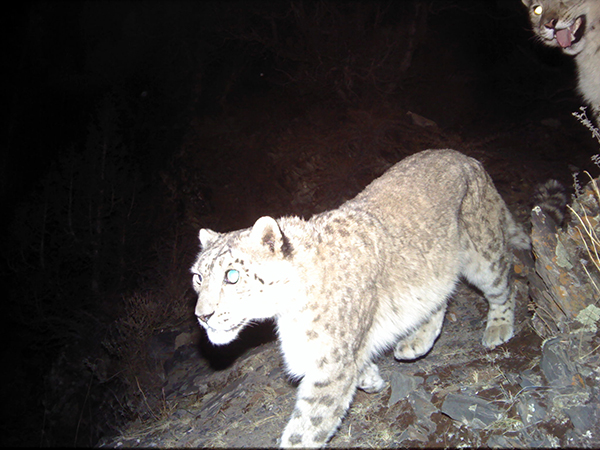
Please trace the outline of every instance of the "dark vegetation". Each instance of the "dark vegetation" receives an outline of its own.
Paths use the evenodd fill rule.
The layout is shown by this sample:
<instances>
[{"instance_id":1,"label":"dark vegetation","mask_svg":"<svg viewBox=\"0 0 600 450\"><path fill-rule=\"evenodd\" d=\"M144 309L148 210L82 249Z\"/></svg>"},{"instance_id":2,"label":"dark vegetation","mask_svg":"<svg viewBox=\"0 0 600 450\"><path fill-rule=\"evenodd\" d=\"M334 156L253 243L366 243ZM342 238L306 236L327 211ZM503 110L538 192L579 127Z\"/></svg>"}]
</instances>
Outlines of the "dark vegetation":
<instances>
[{"instance_id":1,"label":"dark vegetation","mask_svg":"<svg viewBox=\"0 0 600 450\"><path fill-rule=\"evenodd\" d=\"M534 45L520 1L418 0L398 2L28 2L11 13L9 56L11 64L1 190L4 209L2 256L6 308L3 353L4 364L2 433L4 445L91 445L127 421L142 420L170 409L160 394L160 371L148 366L146 354L155 332L176 327L194 315L188 271L197 250L196 234L200 225L224 231L249 226L260 214L310 214L340 205L393 162L443 140L454 147L463 139L484 141L531 117L570 120L570 112L577 109L571 60ZM511 149L539 162L539 172L523 174L523 197L534 183L553 176L569 183L568 163L586 167L590 151L576 147L565 162L535 148ZM411 132L408 110L436 122L418 134ZM567 138L585 142L584 129L564 132ZM216 367L227 365L214 359L206 342L201 347ZM318 154L305 151L313 145L332 150ZM370 156L380 151L377 164Z\"/></svg>"}]
</instances>

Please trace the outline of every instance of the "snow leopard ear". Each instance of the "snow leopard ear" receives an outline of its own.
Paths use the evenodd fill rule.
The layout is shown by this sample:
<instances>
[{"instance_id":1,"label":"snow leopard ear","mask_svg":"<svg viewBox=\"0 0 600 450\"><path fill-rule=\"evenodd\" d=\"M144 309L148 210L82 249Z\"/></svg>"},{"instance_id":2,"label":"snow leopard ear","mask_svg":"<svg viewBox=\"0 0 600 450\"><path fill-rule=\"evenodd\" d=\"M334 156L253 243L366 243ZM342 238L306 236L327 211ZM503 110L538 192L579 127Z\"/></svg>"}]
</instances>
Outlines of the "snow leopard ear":
<instances>
[{"instance_id":1,"label":"snow leopard ear","mask_svg":"<svg viewBox=\"0 0 600 450\"><path fill-rule=\"evenodd\" d=\"M209 244L213 242L218 238L219 234L219 233L216 232L208 229L200 229L199 233L199 237L201 248L206 248Z\"/></svg>"},{"instance_id":2,"label":"snow leopard ear","mask_svg":"<svg viewBox=\"0 0 600 450\"><path fill-rule=\"evenodd\" d=\"M277 253L281 252L286 257L291 254L291 246L288 239L282 232L276 220L268 216L263 216L256 221L251 231L250 237L253 242L267 248L272 253Z\"/></svg>"},{"instance_id":3,"label":"snow leopard ear","mask_svg":"<svg viewBox=\"0 0 600 450\"><path fill-rule=\"evenodd\" d=\"M272 253L278 248L282 238L282 234L278 224L272 217L267 216L263 216L256 221L251 231L250 237L253 242L268 247Z\"/></svg>"}]
</instances>

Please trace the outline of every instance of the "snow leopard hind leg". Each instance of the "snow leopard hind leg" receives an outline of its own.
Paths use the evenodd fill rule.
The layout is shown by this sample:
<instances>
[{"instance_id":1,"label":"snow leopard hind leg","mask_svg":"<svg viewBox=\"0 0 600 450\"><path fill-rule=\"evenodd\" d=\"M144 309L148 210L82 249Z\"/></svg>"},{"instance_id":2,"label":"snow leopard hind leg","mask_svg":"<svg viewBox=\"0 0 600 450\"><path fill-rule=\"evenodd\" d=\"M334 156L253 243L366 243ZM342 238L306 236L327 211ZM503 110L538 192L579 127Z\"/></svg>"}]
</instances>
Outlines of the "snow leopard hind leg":
<instances>
[{"instance_id":1,"label":"snow leopard hind leg","mask_svg":"<svg viewBox=\"0 0 600 450\"><path fill-rule=\"evenodd\" d=\"M462 205L461 216L462 229L460 234L461 258L461 275L470 283L482 292L489 304L486 327L482 341L486 348L491 349L511 339L514 333L515 287L513 281L513 255L510 247L528 249L530 242L529 238L515 221L488 175L480 165L475 171L476 176L471 181Z\"/></svg>"},{"instance_id":2,"label":"snow leopard hind leg","mask_svg":"<svg viewBox=\"0 0 600 450\"><path fill-rule=\"evenodd\" d=\"M491 261L475 256L471 260L464 273L465 278L472 284L481 290L489 304L486 326L482 342L485 347L491 349L510 340L514 334L515 289L511 273L512 269L511 258L505 256Z\"/></svg>"}]
</instances>

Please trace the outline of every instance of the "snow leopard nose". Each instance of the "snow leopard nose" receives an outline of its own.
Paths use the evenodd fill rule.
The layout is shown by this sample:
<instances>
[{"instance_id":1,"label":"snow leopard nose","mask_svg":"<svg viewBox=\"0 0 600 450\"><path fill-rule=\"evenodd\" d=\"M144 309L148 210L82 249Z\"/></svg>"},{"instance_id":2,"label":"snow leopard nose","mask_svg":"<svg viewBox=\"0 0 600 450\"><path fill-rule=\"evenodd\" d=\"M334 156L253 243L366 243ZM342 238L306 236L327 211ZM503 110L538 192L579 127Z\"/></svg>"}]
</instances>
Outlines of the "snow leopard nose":
<instances>
[{"instance_id":1,"label":"snow leopard nose","mask_svg":"<svg viewBox=\"0 0 600 450\"><path fill-rule=\"evenodd\" d=\"M555 29L556 25L557 25L558 19L554 18L552 18L545 23L544 26L549 29Z\"/></svg>"},{"instance_id":2,"label":"snow leopard nose","mask_svg":"<svg viewBox=\"0 0 600 450\"><path fill-rule=\"evenodd\" d=\"M198 315L198 314L196 315L199 321L204 322L202 323L207 323L210 318L214 315L214 312L213 312L209 314Z\"/></svg>"}]
</instances>

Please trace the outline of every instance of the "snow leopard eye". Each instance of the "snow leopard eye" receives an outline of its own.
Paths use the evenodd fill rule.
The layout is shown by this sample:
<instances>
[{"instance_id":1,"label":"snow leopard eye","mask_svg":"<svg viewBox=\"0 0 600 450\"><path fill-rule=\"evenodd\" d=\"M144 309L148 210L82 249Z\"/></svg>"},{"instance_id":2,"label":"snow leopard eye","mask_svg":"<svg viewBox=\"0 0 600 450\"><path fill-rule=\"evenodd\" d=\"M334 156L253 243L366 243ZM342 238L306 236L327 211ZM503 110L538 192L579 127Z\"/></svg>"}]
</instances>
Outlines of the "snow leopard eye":
<instances>
[{"instance_id":1,"label":"snow leopard eye","mask_svg":"<svg viewBox=\"0 0 600 450\"><path fill-rule=\"evenodd\" d=\"M534 14L539 16L541 15L543 11L543 7L540 5L535 5L533 8L533 12Z\"/></svg>"},{"instance_id":2,"label":"snow leopard eye","mask_svg":"<svg viewBox=\"0 0 600 450\"><path fill-rule=\"evenodd\" d=\"M197 285L201 285L202 283L202 277L200 274L196 273L194 273L193 276L193 283Z\"/></svg>"},{"instance_id":3,"label":"snow leopard eye","mask_svg":"<svg viewBox=\"0 0 600 450\"><path fill-rule=\"evenodd\" d=\"M225 276L225 282L229 284L235 284L239 281L240 275L239 271L235 269L230 269L226 271Z\"/></svg>"}]
</instances>

